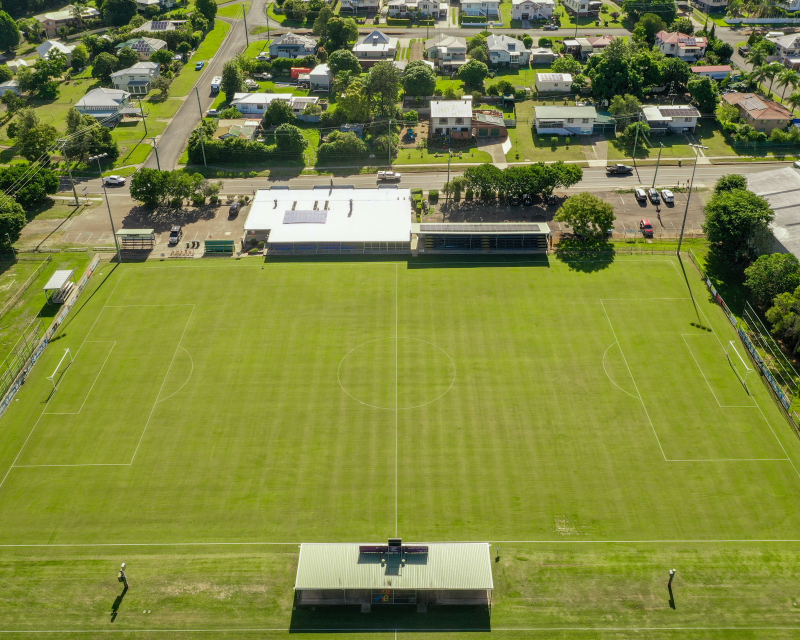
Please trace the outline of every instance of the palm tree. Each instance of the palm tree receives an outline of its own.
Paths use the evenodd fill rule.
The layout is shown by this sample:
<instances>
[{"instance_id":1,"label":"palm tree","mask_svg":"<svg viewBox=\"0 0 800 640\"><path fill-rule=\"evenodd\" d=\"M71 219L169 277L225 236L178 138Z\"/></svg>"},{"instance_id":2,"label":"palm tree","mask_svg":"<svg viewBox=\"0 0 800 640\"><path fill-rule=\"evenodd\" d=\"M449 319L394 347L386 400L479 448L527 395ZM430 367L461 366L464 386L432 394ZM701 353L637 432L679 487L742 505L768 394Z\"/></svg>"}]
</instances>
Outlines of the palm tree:
<instances>
[{"instance_id":1,"label":"palm tree","mask_svg":"<svg viewBox=\"0 0 800 640\"><path fill-rule=\"evenodd\" d=\"M800 108L800 91L794 91L787 100L787 102L791 107L793 111L796 109Z\"/></svg>"},{"instance_id":2,"label":"palm tree","mask_svg":"<svg viewBox=\"0 0 800 640\"><path fill-rule=\"evenodd\" d=\"M800 83L800 76L797 72L788 68L784 68L778 75L778 87L783 87L783 93L782 91L781 101L784 101L786 89L790 86L794 89L796 89Z\"/></svg>"},{"instance_id":3,"label":"palm tree","mask_svg":"<svg viewBox=\"0 0 800 640\"><path fill-rule=\"evenodd\" d=\"M751 63L755 68L762 66L766 61L768 55L766 51L763 47L753 46L748 53L746 58L747 62Z\"/></svg>"}]
</instances>

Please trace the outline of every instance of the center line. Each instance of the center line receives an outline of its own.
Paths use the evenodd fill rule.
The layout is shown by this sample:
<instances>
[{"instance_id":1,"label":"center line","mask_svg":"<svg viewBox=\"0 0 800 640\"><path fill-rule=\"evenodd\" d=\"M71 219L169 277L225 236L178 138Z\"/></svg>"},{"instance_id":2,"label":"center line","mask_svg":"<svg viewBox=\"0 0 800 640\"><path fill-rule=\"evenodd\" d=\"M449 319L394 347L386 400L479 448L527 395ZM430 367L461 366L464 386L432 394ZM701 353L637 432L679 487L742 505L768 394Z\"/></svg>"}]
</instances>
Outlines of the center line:
<instances>
[{"instance_id":1,"label":"center line","mask_svg":"<svg viewBox=\"0 0 800 640\"><path fill-rule=\"evenodd\" d=\"M398 386L399 382L398 377L398 321L399 314L398 307L398 300L399 296L398 291L399 287L398 270L398 266L396 263L396 301L395 308L396 312L395 333L395 353L396 351L395 366L396 381L395 390L395 537L398 537Z\"/></svg>"}]
</instances>

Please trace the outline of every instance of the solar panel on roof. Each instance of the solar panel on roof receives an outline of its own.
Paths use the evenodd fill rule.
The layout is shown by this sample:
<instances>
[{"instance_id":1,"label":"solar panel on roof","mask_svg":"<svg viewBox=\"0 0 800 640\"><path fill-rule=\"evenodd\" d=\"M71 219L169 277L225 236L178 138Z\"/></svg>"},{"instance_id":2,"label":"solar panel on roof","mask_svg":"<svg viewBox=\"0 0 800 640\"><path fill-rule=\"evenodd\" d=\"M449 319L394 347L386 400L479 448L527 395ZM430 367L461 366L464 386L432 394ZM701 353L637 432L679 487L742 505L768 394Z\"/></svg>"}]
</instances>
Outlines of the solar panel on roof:
<instances>
[{"instance_id":1,"label":"solar panel on roof","mask_svg":"<svg viewBox=\"0 0 800 640\"><path fill-rule=\"evenodd\" d=\"M700 116L699 111L693 108L688 109L668 108L660 108L659 110L662 115L670 117L687 116Z\"/></svg>"},{"instance_id":2,"label":"solar panel on roof","mask_svg":"<svg viewBox=\"0 0 800 640\"><path fill-rule=\"evenodd\" d=\"M287 210L284 217L283 224L295 224L304 223L325 224L327 219L327 211L323 210Z\"/></svg>"},{"instance_id":3,"label":"solar panel on roof","mask_svg":"<svg viewBox=\"0 0 800 640\"><path fill-rule=\"evenodd\" d=\"M153 21L151 25L153 30L162 31L167 29L168 25L169 24L165 21Z\"/></svg>"},{"instance_id":4,"label":"solar panel on roof","mask_svg":"<svg viewBox=\"0 0 800 640\"><path fill-rule=\"evenodd\" d=\"M541 232L540 225L529 223L484 224L470 224L456 223L448 224L420 224L420 232L435 233L535 233Z\"/></svg>"}]
</instances>

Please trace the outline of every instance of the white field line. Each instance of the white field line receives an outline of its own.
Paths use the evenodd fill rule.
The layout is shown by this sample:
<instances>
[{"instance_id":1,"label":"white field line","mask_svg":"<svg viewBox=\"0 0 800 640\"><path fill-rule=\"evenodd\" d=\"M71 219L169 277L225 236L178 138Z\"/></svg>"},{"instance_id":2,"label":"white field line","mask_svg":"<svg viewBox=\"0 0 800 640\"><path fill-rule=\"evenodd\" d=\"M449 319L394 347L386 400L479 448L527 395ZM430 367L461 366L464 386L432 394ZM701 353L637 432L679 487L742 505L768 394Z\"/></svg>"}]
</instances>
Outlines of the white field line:
<instances>
[{"instance_id":1,"label":"white field line","mask_svg":"<svg viewBox=\"0 0 800 640\"><path fill-rule=\"evenodd\" d=\"M613 346L618 345L618 342L614 342L607 348L603 355L602 362L604 371L611 382L619 389L624 393L637 400L641 400L641 398L635 396L624 389L618 385L608 373L605 364L605 358L607 353Z\"/></svg>"},{"instance_id":2,"label":"white field line","mask_svg":"<svg viewBox=\"0 0 800 640\"><path fill-rule=\"evenodd\" d=\"M181 342L189 325L196 305L192 304L192 309L186 322L176 347L162 383L140 437L130 463L132 465L135 458L153 414L158 403L158 399L162 392L175 358L181 346ZM180 305L184 307L189 305Z\"/></svg>"},{"instance_id":3,"label":"white field line","mask_svg":"<svg viewBox=\"0 0 800 640\"><path fill-rule=\"evenodd\" d=\"M608 322L615 340L617 342L625 364L635 388L637 394L647 417L665 462L667 459L651 418L644 402L641 398L641 394L639 390L621 345L616 334L612 323L605 307L602 298L600 302Z\"/></svg>"},{"instance_id":4,"label":"white field line","mask_svg":"<svg viewBox=\"0 0 800 640\"><path fill-rule=\"evenodd\" d=\"M84 630L77 629L41 630L0 630L4 634L86 634L103 633L107 634L122 633L255 633L274 632L293 633L304 632L309 633L396 632L417 634L421 632L428 633L481 632L504 632L508 633L535 632L547 633L569 631L620 633L618 632L667 631L792 631L800 630L800 626L746 626L706 627L696 626L652 627L593 627L528 627L522 628L506 627L500 628L494 627L434 628L429 629L417 628L408 628L388 629L380 627L368 628L239 628L187 629L154 628L150 629L101 629L95 628Z\"/></svg>"},{"instance_id":5,"label":"white field line","mask_svg":"<svg viewBox=\"0 0 800 640\"><path fill-rule=\"evenodd\" d=\"M720 408L757 408L755 404L741 405L723 405L721 404L703 371L686 338L687 336L694 337L708 337L707 334L681 334L685 344L689 352L696 364L698 369L706 383L712 395Z\"/></svg>"},{"instance_id":6,"label":"white field line","mask_svg":"<svg viewBox=\"0 0 800 640\"><path fill-rule=\"evenodd\" d=\"M96 383L99 378L106 363L118 341L90 341L93 342L97 342L112 343L112 346L105 359L82 403L81 406L77 412L46 412L42 415L77 415L81 413L84 406ZM63 381L63 378L56 387L56 391ZM75 358L77 360L78 354L76 354ZM82 343L81 348L82 350L83 345Z\"/></svg>"},{"instance_id":7,"label":"white field line","mask_svg":"<svg viewBox=\"0 0 800 640\"><path fill-rule=\"evenodd\" d=\"M398 334L399 328L399 278L398 267L396 264L395 275L396 284L395 315L395 537L399 536L398 531L398 418L399 414L398 403L398 389L399 385L398 370L398 362L399 340Z\"/></svg>"},{"instance_id":8,"label":"white field line","mask_svg":"<svg viewBox=\"0 0 800 640\"><path fill-rule=\"evenodd\" d=\"M190 373L185 382L174 392L168 396L162 399L157 401L156 404L160 403L174 396L181 391L184 386L188 383L191 378L193 374L193 359L190 353L183 347L180 344L179 347L189 356L191 365Z\"/></svg>"}]
</instances>

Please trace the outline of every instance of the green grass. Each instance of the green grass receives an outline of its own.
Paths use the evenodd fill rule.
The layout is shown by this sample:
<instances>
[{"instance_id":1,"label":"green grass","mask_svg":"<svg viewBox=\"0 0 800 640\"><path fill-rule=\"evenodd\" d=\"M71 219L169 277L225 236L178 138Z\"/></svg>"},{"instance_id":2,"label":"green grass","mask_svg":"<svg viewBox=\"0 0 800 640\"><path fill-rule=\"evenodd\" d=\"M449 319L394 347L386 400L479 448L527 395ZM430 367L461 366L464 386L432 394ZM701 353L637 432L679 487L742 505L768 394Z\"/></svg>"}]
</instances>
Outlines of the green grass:
<instances>
[{"instance_id":1,"label":"green grass","mask_svg":"<svg viewBox=\"0 0 800 640\"><path fill-rule=\"evenodd\" d=\"M206 35L205 39L173 82L170 89L170 96L180 97L187 96L206 67L196 72L194 65L199 61L207 61L215 55L230 28L229 24L220 20L215 22L215 28Z\"/></svg>"},{"instance_id":2,"label":"green grass","mask_svg":"<svg viewBox=\"0 0 800 640\"><path fill-rule=\"evenodd\" d=\"M178 98L168 98L165 100L151 100L149 99L142 102L145 110L149 112L150 117L168 119L172 118L180 107L183 101Z\"/></svg>"},{"instance_id":3,"label":"green grass","mask_svg":"<svg viewBox=\"0 0 800 640\"><path fill-rule=\"evenodd\" d=\"M273 39L268 39L266 40L258 40L250 43L247 47L243 53L243 56L247 58L254 58L258 56L263 50L269 53L268 49Z\"/></svg>"},{"instance_id":4,"label":"green grass","mask_svg":"<svg viewBox=\"0 0 800 640\"><path fill-rule=\"evenodd\" d=\"M448 160L447 151L422 149L408 149L404 148L399 150L399 154L395 159L393 163L397 165L412 164L447 164ZM461 158L453 154L450 164L469 163L492 163L491 155L487 152L478 150L477 148L463 149Z\"/></svg>"},{"instance_id":5,"label":"green grass","mask_svg":"<svg viewBox=\"0 0 800 640\"><path fill-rule=\"evenodd\" d=\"M154 263L101 267L5 416L0 431L0 543L41 547L5 547L0 565L0 614L5 632L143 630L130 636L192 638L251 638L311 628L354 631L341 638L384 637L399 627L398 638L603 638L793 638L797 636L799 555L794 542L800 521L800 444L757 378L747 394L725 358L724 345L736 335L689 263L682 266L672 257L525 259L459 256L406 262L354 261ZM293 609L292 590L300 541L379 541L395 532L412 541L493 540L503 549L493 569L496 594L490 620L469 609L389 610ZM74 364L58 373L58 392L47 379L66 348L76 354ZM121 599L115 571L125 560L132 589ZM665 583L672 567L678 568L671 602ZM257 290L266 303L243 305Z\"/></svg>"},{"instance_id":6,"label":"green grass","mask_svg":"<svg viewBox=\"0 0 800 640\"><path fill-rule=\"evenodd\" d=\"M523 161L527 158L533 162L542 161L546 162L562 160L587 160L582 150L583 140L581 136L570 136L570 146L565 144L566 136L556 136L559 141L557 147L552 147L550 140L552 136L536 134L534 123L534 109L539 102L527 100L516 104L518 123L517 127L508 128L509 136L513 146L506 155L506 159L510 162Z\"/></svg>"},{"instance_id":7,"label":"green grass","mask_svg":"<svg viewBox=\"0 0 800 640\"><path fill-rule=\"evenodd\" d=\"M636 154L636 159L655 159L659 156L660 144L664 145L661 155L662 158L690 158L696 156L693 148L689 146L689 139L684 135L674 135L666 136L652 135L646 139L637 141ZM619 160L632 157L633 147L623 146L617 139L608 137L608 160ZM706 151L706 155L711 155L710 151Z\"/></svg>"},{"instance_id":8,"label":"green grass","mask_svg":"<svg viewBox=\"0 0 800 640\"><path fill-rule=\"evenodd\" d=\"M303 23L297 20L291 20L284 14L279 14L275 12L275 3L273 2L267 5L267 13L269 17L280 24L285 27L311 27L313 24L313 18L309 16Z\"/></svg>"},{"instance_id":9,"label":"green grass","mask_svg":"<svg viewBox=\"0 0 800 640\"><path fill-rule=\"evenodd\" d=\"M611 9L609 13L601 13L599 17L603 22L602 26L597 24L597 17L582 17L578 18L578 37L583 37L584 34L579 30L584 29L589 29L584 33L593 33L591 29L606 28L604 22L608 20L608 28L626 28L622 20L624 15L623 13L617 21L612 20L610 13L614 11L622 11L610 4ZM554 13L560 17L560 26L562 29L575 28L575 16L569 13L563 6L559 6Z\"/></svg>"},{"instance_id":10,"label":"green grass","mask_svg":"<svg viewBox=\"0 0 800 640\"><path fill-rule=\"evenodd\" d=\"M235 18L242 19L242 7L245 6L245 15L250 11L251 2L247 1L247 2L228 5L219 8L216 14L220 17Z\"/></svg>"},{"instance_id":11,"label":"green grass","mask_svg":"<svg viewBox=\"0 0 800 640\"><path fill-rule=\"evenodd\" d=\"M113 136L119 143L136 142L143 140L147 137L158 136L163 132L167 125L167 121L154 120L151 113L147 123L147 132L145 132L145 124L141 119L133 120L124 119L113 131Z\"/></svg>"}]
</instances>

